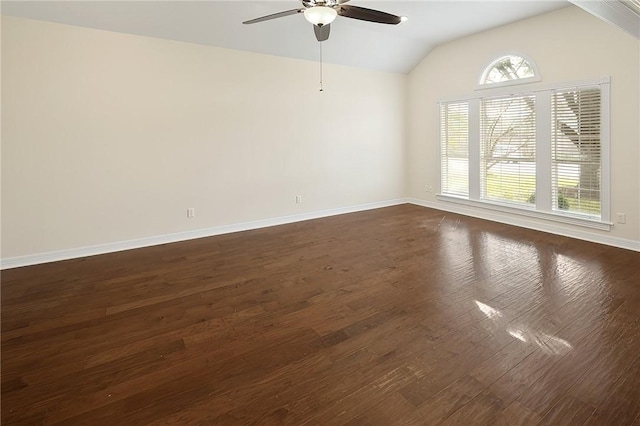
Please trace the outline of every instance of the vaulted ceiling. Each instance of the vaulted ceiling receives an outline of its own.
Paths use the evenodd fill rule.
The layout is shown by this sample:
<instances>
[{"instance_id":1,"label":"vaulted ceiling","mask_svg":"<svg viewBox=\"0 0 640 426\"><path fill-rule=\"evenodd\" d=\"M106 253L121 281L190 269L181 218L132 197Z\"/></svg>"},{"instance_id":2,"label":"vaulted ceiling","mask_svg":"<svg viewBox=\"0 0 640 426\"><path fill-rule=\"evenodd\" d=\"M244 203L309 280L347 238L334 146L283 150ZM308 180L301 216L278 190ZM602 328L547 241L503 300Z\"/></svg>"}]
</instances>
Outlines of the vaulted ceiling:
<instances>
[{"instance_id":1,"label":"vaulted ceiling","mask_svg":"<svg viewBox=\"0 0 640 426\"><path fill-rule=\"evenodd\" d=\"M299 0L268 0L198 1L181 0L105 1L98 0L70 1L4 1L0 4L2 14L119 32L309 60L318 60L320 45L315 38L312 25L299 14L250 25L242 25L243 21L269 14L303 7ZM407 73L434 47L445 42L574 4L640 39L640 0L634 0L432 0L388 1L366 0L350 0L349 5L366 7L408 17L407 21L397 26L373 23L340 17L331 25L331 37L322 44L324 62L386 71Z\"/></svg>"},{"instance_id":2,"label":"vaulted ceiling","mask_svg":"<svg viewBox=\"0 0 640 426\"><path fill-rule=\"evenodd\" d=\"M313 27L299 14L251 25L241 25L244 20L303 6L298 0L276 1L234 1L2 1L2 14L113 31L302 59L317 60L319 56L319 45L313 33ZM454 39L567 6L567 0L539 1L514 0L496 1L391 1L351 0L350 4L384 11L408 17L408 21L396 26L372 23L340 17L331 25L331 36L323 45L323 57L326 62L350 66L405 73L409 71L435 46Z\"/></svg>"}]
</instances>

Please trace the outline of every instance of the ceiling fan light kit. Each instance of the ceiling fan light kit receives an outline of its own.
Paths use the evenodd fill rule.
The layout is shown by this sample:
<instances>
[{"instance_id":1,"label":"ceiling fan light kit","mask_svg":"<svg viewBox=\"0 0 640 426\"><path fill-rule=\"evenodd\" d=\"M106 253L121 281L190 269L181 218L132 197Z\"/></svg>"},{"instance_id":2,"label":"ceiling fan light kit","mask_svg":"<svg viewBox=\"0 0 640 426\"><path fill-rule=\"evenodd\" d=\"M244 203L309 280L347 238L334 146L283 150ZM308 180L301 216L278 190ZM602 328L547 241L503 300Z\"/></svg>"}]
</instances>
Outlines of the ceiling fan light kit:
<instances>
[{"instance_id":1,"label":"ceiling fan light kit","mask_svg":"<svg viewBox=\"0 0 640 426\"><path fill-rule=\"evenodd\" d=\"M304 16L306 20L314 25L321 26L330 24L334 21L338 14L334 8L326 6L315 6L304 10Z\"/></svg>"}]
</instances>

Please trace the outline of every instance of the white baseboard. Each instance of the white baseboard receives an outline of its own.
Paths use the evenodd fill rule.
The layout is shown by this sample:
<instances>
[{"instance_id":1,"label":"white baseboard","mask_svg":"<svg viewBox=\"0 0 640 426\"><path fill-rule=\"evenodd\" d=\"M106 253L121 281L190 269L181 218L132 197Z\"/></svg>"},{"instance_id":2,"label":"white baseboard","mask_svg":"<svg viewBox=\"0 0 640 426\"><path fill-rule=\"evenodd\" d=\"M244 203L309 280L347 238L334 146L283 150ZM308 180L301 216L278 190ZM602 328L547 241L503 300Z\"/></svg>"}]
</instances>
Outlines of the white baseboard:
<instances>
[{"instance_id":1,"label":"white baseboard","mask_svg":"<svg viewBox=\"0 0 640 426\"><path fill-rule=\"evenodd\" d=\"M479 212L463 205L436 203L414 198L397 199L292 215L182 232L78 248L0 259L0 270L8 269L77 258L133 249L206 237L285 224L331 216L386 207L408 203L424 207L435 209L545 232L640 252L640 241L629 240L601 235L589 232L563 228L550 224L543 224L522 218L516 218L489 211Z\"/></svg>"},{"instance_id":2,"label":"white baseboard","mask_svg":"<svg viewBox=\"0 0 640 426\"><path fill-rule=\"evenodd\" d=\"M436 203L424 200L413 198L406 198L408 203L434 209L492 221L525 228L588 241L616 247L640 252L640 241L636 241L603 235L590 232L563 228L556 225L530 221L523 217L515 217L488 210L479 211L461 204L453 204Z\"/></svg>"},{"instance_id":3,"label":"white baseboard","mask_svg":"<svg viewBox=\"0 0 640 426\"><path fill-rule=\"evenodd\" d=\"M8 258L0 260L0 270L8 269L70 259L121 251L206 237L255 229L291 223L336 215L368 210L408 203L406 198L391 200L298 214L215 227L155 236L91 246Z\"/></svg>"}]
</instances>

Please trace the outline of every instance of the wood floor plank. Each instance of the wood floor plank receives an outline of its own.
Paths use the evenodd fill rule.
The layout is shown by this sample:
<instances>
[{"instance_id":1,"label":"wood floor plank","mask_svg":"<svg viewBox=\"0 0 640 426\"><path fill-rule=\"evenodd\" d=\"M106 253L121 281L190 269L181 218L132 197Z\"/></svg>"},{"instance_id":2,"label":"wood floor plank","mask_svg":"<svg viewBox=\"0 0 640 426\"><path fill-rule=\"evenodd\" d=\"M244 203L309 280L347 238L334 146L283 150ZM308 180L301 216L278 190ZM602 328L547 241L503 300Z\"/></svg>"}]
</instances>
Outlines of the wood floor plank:
<instances>
[{"instance_id":1,"label":"wood floor plank","mask_svg":"<svg viewBox=\"0 0 640 426\"><path fill-rule=\"evenodd\" d=\"M383 399L377 401L376 405L370 407L352 420L344 424L349 426L362 425L388 425L397 424L398 420L406 413L412 411L412 407L402 396L397 393L387 394Z\"/></svg>"},{"instance_id":2,"label":"wood floor plank","mask_svg":"<svg viewBox=\"0 0 640 426\"><path fill-rule=\"evenodd\" d=\"M521 404L517 401L514 401L502 411L497 414L494 424L504 426L519 426L536 425L540 424L541 419L537 414ZM558 424L566 425L566 423L559 422Z\"/></svg>"},{"instance_id":3,"label":"wood floor plank","mask_svg":"<svg viewBox=\"0 0 640 426\"><path fill-rule=\"evenodd\" d=\"M473 398L447 418L440 424L445 425L459 425L480 424L484 425L495 424L499 416L506 408L501 399L496 396L486 388L483 392Z\"/></svg>"},{"instance_id":4,"label":"wood floor plank","mask_svg":"<svg viewBox=\"0 0 640 426\"><path fill-rule=\"evenodd\" d=\"M256 230L2 271L1 308L1 422L13 425L59 424L180 425L216 424L449 425L609 424L640 426L640 253L410 205L402 205Z\"/></svg>"},{"instance_id":5,"label":"wood floor plank","mask_svg":"<svg viewBox=\"0 0 640 426\"><path fill-rule=\"evenodd\" d=\"M563 425L584 425L587 420L595 413L595 408L567 394L557 400L557 404L550 409L541 420L539 424L551 426L560 424Z\"/></svg>"},{"instance_id":6,"label":"wood floor plank","mask_svg":"<svg viewBox=\"0 0 640 426\"><path fill-rule=\"evenodd\" d=\"M480 393L486 389L486 386L470 376L463 376L418 406L416 411L409 411L405 413L405 417L399 420L399 424L438 424L445 420Z\"/></svg>"},{"instance_id":7,"label":"wood floor plank","mask_svg":"<svg viewBox=\"0 0 640 426\"><path fill-rule=\"evenodd\" d=\"M618 381L611 391L610 394L597 404L596 409L584 425L605 425L632 424L640 414L640 380L640 356L637 356L631 363L630 367Z\"/></svg>"},{"instance_id":8,"label":"wood floor plank","mask_svg":"<svg viewBox=\"0 0 640 426\"><path fill-rule=\"evenodd\" d=\"M518 398L519 402L542 416L570 389L573 384L582 378L589 368L601 356L600 346L609 342L609 336L599 330L592 330L572 344L573 345L563 357L546 371ZM563 345L569 345L567 341L562 341L557 350L561 350ZM623 327L617 323L616 327Z\"/></svg>"}]
</instances>

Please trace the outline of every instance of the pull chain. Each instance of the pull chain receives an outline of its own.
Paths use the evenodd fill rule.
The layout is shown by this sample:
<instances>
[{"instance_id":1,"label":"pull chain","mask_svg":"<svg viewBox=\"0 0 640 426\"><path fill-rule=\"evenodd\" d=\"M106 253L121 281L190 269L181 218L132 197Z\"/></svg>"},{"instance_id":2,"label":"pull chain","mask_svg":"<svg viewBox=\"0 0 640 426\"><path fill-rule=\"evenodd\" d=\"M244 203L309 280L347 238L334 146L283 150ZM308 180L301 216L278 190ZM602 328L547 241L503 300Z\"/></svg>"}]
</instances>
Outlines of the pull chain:
<instances>
[{"instance_id":1,"label":"pull chain","mask_svg":"<svg viewBox=\"0 0 640 426\"><path fill-rule=\"evenodd\" d=\"M320 44L320 87L319 91L322 92L323 92L323 66L322 47L322 42L318 43Z\"/></svg>"}]
</instances>

